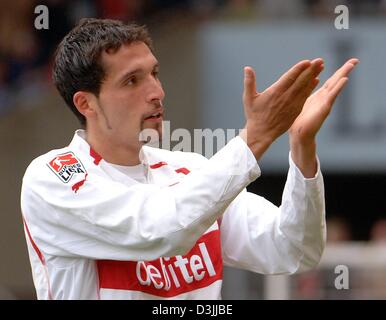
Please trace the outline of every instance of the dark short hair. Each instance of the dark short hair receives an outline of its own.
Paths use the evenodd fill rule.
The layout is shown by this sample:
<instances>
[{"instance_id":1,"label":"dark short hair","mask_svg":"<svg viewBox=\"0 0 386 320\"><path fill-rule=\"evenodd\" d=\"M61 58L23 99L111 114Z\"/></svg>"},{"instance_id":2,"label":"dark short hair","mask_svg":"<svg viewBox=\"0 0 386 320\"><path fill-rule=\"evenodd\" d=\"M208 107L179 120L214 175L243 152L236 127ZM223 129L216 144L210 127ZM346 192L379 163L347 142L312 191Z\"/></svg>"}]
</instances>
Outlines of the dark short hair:
<instances>
[{"instance_id":1,"label":"dark short hair","mask_svg":"<svg viewBox=\"0 0 386 320\"><path fill-rule=\"evenodd\" d=\"M132 43L137 41L144 42L152 51L152 44L151 39L145 27L134 24L126 24L121 21L106 19L85 18L81 20L63 39L56 49L53 68L53 80L56 87L68 106L76 115L82 125L86 125L86 118L78 111L73 102L73 97L76 92L81 90L90 92L98 96L100 91L100 88L106 74L101 61L101 55L103 51L118 50L122 45Z\"/></svg>"}]
</instances>

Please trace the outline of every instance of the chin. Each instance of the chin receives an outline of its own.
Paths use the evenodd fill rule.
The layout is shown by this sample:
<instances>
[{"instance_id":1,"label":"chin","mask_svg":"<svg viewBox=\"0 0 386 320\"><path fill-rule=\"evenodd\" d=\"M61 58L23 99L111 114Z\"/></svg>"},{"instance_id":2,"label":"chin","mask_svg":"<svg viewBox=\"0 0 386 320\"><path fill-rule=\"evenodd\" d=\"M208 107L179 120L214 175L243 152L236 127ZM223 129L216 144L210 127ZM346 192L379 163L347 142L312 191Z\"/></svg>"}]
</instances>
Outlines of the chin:
<instances>
[{"instance_id":1,"label":"chin","mask_svg":"<svg viewBox=\"0 0 386 320\"><path fill-rule=\"evenodd\" d=\"M162 129L162 124L158 124L155 126L144 127L140 133L139 134L139 139L142 144L146 145L157 146L161 143L162 139L163 130Z\"/></svg>"}]
</instances>

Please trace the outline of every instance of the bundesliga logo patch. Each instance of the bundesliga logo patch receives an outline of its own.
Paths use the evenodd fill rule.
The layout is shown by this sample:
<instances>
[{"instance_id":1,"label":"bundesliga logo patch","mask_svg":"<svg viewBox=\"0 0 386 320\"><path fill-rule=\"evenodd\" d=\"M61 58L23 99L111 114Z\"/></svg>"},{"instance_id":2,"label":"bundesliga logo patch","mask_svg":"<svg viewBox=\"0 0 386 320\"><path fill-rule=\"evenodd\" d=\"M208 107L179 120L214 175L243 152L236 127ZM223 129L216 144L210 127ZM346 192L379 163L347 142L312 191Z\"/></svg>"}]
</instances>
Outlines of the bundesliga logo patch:
<instances>
[{"instance_id":1,"label":"bundesliga logo patch","mask_svg":"<svg viewBox=\"0 0 386 320\"><path fill-rule=\"evenodd\" d=\"M61 154L57 156L53 159L47 164L50 169L59 177L62 182L66 183L70 181L74 174L86 174L86 170L80 160L75 156L73 152L69 152L67 153Z\"/></svg>"}]
</instances>

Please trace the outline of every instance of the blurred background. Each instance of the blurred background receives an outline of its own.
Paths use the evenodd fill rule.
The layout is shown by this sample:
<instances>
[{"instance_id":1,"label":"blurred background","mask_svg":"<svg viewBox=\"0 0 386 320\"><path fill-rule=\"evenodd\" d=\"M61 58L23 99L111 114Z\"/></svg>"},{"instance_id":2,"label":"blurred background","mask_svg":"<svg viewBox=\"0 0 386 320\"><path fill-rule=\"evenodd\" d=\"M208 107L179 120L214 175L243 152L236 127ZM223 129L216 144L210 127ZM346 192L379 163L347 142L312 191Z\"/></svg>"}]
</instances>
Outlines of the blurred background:
<instances>
[{"instance_id":1,"label":"blurred background","mask_svg":"<svg viewBox=\"0 0 386 320\"><path fill-rule=\"evenodd\" d=\"M263 276L244 271L225 268L223 298L230 299L386 299L386 90L384 78L386 71L386 0L347 1L323 0L97 0L42 1L26 0L1 0L0 5L0 164L1 169L0 280L0 299L36 299L23 230L19 200L21 181L26 167L37 155L68 144L79 125L51 83L52 54L61 38L83 17L113 18L147 25L154 40L155 51L161 65L161 77L166 93L167 119L171 121L171 129L185 128L192 132L198 128L241 129L244 121L241 98L244 66L249 65L256 69L258 90L263 90L277 79L282 73L300 59L325 58L325 70L321 78L322 82L349 57L358 57L361 63L353 73L344 92L337 100L333 111L318 138L318 154L321 161L326 190L326 209L328 225L328 244L318 270L292 276ZM288 167L288 136L283 136L274 144L261 161L262 177L247 188L279 205ZM345 4L349 10L349 29L337 30L334 24L336 17L335 6ZM34 27L36 5L46 5L49 11L49 28L39 30ZM337 265L347 266L349 273L349 289L338 290L335 286Z\"/></svg>"}]
</instances>

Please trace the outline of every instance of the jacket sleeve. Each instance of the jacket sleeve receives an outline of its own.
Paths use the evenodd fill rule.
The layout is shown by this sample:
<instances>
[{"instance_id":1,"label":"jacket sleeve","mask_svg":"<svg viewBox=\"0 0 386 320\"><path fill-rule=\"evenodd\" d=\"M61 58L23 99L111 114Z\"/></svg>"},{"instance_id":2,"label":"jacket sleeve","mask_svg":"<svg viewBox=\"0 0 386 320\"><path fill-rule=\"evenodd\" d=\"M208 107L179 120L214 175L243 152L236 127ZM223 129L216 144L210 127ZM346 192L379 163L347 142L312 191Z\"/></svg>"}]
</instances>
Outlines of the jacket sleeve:
<instances>
[{"instance_id":1,"label":"jacket sleeve","mask_svg":"<svg viewBox=\"0 0 386 320\"><path fill-rule=\"evenodd\" d=\"M247 185L258 177L260 170L250 150L241 138L235 137L227 145L203 165L201 169L191 173L177 185L163 188L155 185L138 183L128 186L99 175L93 175L90 170L86 182L78 192L69 192L68 186L57 179L55 175L50 173L44 161L38 159L32 162L24 175L21 196L21 204L23 215L34 241L42 251L52 255L67 257L83 257L97 259L128 260L153 260L161 256L173 256L187 253L203 233L221 216L232 201ZM245 159L240 166L240 157Z\"/></svg>"},{"instance_id":2,"label":"jacket sleeve","mask_svg":"<svg viewBox=\"0 0 386 320\"><path fill-rule=\"evenodd\" d=\"M290 274L311 269L319 263L325 244L326 237L324 191L323 180L318 161L318 170L316 176L311 179L305 179L300 171L289 156L290 166L283 194L281 207L277 207L263 198L252 193L243 191L228 208L224 215L221 225L221 234L224 264L230 266L237 267L264 274Z\"/></svg>"}]
</instances>

